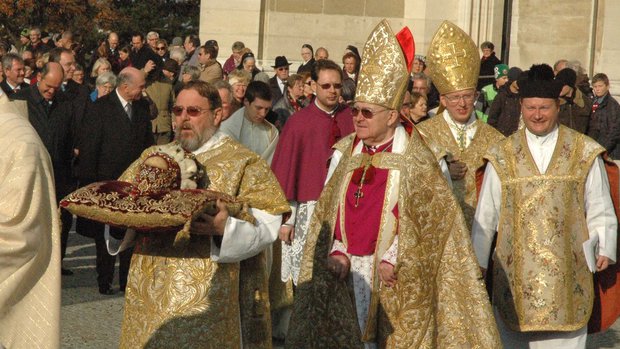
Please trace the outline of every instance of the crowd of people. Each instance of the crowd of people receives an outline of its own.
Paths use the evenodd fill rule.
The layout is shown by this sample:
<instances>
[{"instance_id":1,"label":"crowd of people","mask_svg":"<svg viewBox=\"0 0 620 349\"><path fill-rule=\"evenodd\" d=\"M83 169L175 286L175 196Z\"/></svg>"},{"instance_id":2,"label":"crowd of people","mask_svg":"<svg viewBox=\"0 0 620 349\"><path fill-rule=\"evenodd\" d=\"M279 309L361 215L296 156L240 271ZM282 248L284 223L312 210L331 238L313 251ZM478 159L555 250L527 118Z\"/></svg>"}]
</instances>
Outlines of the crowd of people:
<instances>
[{"instance_id":1,"label":"crowd of people","mask_svg":"<svg viewBox=\"0 0 620 349\"><path fill-rule=\"evenodd\" d=\"M300 46L301 63L294 74L287 56L274 56L273 77L258 66L255 54L242 42L234 42L230 56L221 60L219 42L209 38L203 45L196 34L166 40L154 31L123 38L113 31L86 57L69 30L53 39L37 27L22 30L19 42L0 44L0 130L0 143L6 144L6 155L0 158L0 170L16 178L0 185L0 210L9 242L26 235L23 252L9 247L0 272L0 347L58 347L60 274L68 278L74 273L62 265L74 216L64 208L56 218L57 203L80 186L110 180L134 181L144 162L171 142L204 168L203 186L243 201L245 216L234 215L218 200L216 213L203 213L192 220L188 245L176 246L174 235L122 229L77 216L76 231L95 240L98 290L102 295L126 294L120 347L174 347L269 348L276 343L292 348L408 348L419 347L540 348L584 348L587 330L602 331L617 319L620 290L615 289L619 170L612 160L620 160L620 105L610 93L608 76L599 72L590 79L578 62L560 59L552 66L543 63L524 69L503 64L488 41L477 47L468 35L449 21L441 24L426 55L414 54L412 34L406 27L396 35L384 19L373 31L361 52L351 44L333 61L326 47ZM118 255L120 290L111 286ZM110 241L128 242L121 251L110 251ZM22 328L41 323L33 313L47 320L26 335ZM45 311L37 311L44 296L51 300ZM598 246L596 253L582 247L591 240ZM43 243L32 243L33 236L40 236ZM455 46L464 53L456 58Z\"/></svg>"}]
</instances>

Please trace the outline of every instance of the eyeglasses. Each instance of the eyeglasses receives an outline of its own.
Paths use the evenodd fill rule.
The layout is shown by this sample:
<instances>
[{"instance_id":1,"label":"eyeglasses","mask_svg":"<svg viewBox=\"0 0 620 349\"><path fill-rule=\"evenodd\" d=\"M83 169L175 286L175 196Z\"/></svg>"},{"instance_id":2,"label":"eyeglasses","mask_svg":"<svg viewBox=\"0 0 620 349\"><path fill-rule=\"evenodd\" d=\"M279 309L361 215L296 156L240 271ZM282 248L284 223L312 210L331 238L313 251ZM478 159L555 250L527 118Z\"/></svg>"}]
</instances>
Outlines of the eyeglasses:
<instances>
[{"instance_id":1,"label":"eyeglasses","mask_svg":"<svg viewBox=\"0 0 620 349\"><path fill-rule=\"evenodd\" d=\"M330 83L320 84L316 83L324 90L327 90L331 88L332 87L337 90L342 89L342 85L343 86L341 83L331 84Z\"/></svg>"},{"instance_id":2,"label":"eyeglasses","mask_svg":"<svg viewBox=\"0 0 620 349\"><path fill-rule=\"evenodd\" d=\"M161 51L165 51L166 49L166 47L156 47L156 50Z\"/></svg>"},{"instance_id":3,"label":"eyeglasses","mask_svg":"<svg viewBox=\"0 0 620 349\"><path fill-rule=\"evenodd\" d=\"M288 71L289 69L289 67L281 67L276 69L278 70L276 71Z\"/></svg>"},{"instance_id":4,"label":"eyeglasses","mask_svg":"<svg viewBox=\"0 0 620 349\"><path fill-rule=\"evenodd\" d=\"M377 111L373 111L369 109L359 108L355 107L351 107L351 114L353 117L357 117L360 112L362 116L366 119L371 119L377 114L386 110L388 109L385 109Z\"/></svg>"},{"instance_id":5,"label":"eyeglasses","mask_svg":"<svg viewBox=\"0 0 620 349\"><path fill-rule=\"evenodd\" d=\"M410 102L408 103L404 103L402 104L402 108L410 108L414 105Z\"/></svg>"},{"instance_id":6,"label":"eyeglasses","mask_svg":"<svg viewBox=\"0 0 620 349\"><path fill-rule=\"evenodd\" d=\"M477 95L476 93L471 93L469 94L457 96L450 96L446 95L444 96L449 103L455 104L462 100L467 103L473 102L476 99Z\"/></svg>"},{"instance_id":7,"label":"eyeglasses","mask_svg":"<svg viewBox=\"0 0 620 349\"><path fill-rule=\"evenodd\" d=\"M171 108L172 113L176 116L181 116L184 110L185 110L187 114L191 117L196 117L205 112L209 110L194 106L182 107L184 106L176 106L176 105Z\"/></svg>"}]
</instances>

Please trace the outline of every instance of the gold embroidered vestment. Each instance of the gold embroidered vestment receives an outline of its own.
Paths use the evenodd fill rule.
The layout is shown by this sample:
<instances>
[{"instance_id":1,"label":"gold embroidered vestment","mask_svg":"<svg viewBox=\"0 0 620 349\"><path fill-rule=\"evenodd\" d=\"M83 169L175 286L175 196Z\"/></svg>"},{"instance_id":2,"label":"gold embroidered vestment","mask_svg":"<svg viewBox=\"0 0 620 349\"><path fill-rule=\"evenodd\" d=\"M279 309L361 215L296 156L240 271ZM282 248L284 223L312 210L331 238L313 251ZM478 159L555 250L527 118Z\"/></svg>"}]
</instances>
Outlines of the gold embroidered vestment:
<instances>
[{"instance_id":1,"label":"gold embroidered vestment","mask_svg":"<svg viewBox=\"0 0 620 349\"><path fill-rule=\"evenodd\" d=\"M495 144L505 137L491 126L479 121L475 121L477 128L473 139L467 148L461 150L452 133L448 124L442 115L440 114L417 125L418 129L422 135L429 143L435 145L430 148L438 160L447 155L465 163L467 167L467 171L464 178L460 180L452 180L453 187L453 191L458 200L463 211L468 229L471 229L477 204L476 171L485 164L483 157L491 145Z\"/></svg>"},{"instance_id":2,"label":"gold embroidered vestment","mask_svg":"<svg viewBox=\"0 0 620 349\"><path fill-rule=\"evenodd\" d=\"M126 292L126 300L120 348L174 348L185 347L208 348L240 348L241 337L245 348L271 348L271 334L269 308L268 277L264 252L238 263L216 263L210 260L210 236L191 236L189 244L183 247L173 247L174 233L146 233L139 236L131 264ZM289 211L288 203L267 163L257 155L229 137L225 137L213 148L195 157L205 168L207 178L204 187L231 195L255 208L276 215ZM143 155L122 175L121 180L131 180L140 163L156 150L152 147L144 151Z\"/></svg>"},{"instance_id":3,"label":"gold embroidered vestment","mask_svg":"<svg viewBox=\"0 0 620 349\"><path fill-rule=\"evenodd\" d=\"M540 173L529 151L524 130L518 132L490 150L486 157L493 165L502 183L502 198L496 249L494 255L493 286L493 302L506 324L516 331L574 331L586 325L590 317L593 301L593 280L585 261L582 245L588 238L588 233L584 209L584 194L586 178L595 158L605 150L589 138L560 125L558 139L546 173Z\"/></svg>"},{"instance_id":4,"label":"gold embroidered vestment","mask_svg":"<svg viewBox=\"0 0 620 349\"><path fill-rule=\"evenodd\" d=\"M494 320L473 251L468 230L465 226L461 210L442 175L436 159L415 131L404 153L400 157L393 170L399 172L398 203L399 212L398 229L399 238L396 268L398 281L394 288L377 287L376 340L380 348L501 348ZM318 200L311 222L303 257L292 317L286 344L286 348L363 348L361 331L358 324L351 283L340 281L327 269L327 258L332 245L337 212L342 198L342 190L348 186L348 173L360 159L351 155L352 135L343 139L336 147L350 150L344 152L339 164Z\"/></svg>"}]
</instances>

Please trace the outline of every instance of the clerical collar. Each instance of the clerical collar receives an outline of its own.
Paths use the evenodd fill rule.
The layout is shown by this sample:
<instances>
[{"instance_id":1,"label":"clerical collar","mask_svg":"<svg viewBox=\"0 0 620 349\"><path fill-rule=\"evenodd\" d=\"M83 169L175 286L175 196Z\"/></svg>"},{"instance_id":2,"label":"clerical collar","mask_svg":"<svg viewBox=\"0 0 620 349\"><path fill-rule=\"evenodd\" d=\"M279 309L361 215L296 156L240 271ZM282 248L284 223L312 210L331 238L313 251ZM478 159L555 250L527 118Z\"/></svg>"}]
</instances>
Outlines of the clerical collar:
<instances>
[{"instance_id":1,"label":"clerical collar","mask_svg":"<svg viewBox=\"0 0 620 349\"><path fill-rule=\"evenodd\" d=\"M559 128L556 123L556 125L552 131L545 135L541 136L536 135L531 132L526 128L525 131L528 142L532 142L535 144L542 146L550 142L555 142L557 139L559 132Z\"/></svg>"},{"instance_id":2,"label":"clerical collar","mask_svg":"<svg viewBox=\"0 0 620 349\"><path fill-rule=\"evenodd\" d=\"M314 101L315 106L320 110L333 117L333 116L338 109L339 105L336 105L336 107L330 111L327 111L319 106L317 102L317 98L315 98Z\"/></svg>"},{"instance_id":3,"label":"clerical collar","mask_svg":"<svg viewBox=\"0 0 620 349\"><path fill-rule=\"evenodd\" d=\"M387 150L393 144L394 140L394 136L393 136L385 142L381 144L373 146L365 144L365 142L363 145L367 152L372 155L378 152L383 152Z\"/></svg>"}]
</instances>

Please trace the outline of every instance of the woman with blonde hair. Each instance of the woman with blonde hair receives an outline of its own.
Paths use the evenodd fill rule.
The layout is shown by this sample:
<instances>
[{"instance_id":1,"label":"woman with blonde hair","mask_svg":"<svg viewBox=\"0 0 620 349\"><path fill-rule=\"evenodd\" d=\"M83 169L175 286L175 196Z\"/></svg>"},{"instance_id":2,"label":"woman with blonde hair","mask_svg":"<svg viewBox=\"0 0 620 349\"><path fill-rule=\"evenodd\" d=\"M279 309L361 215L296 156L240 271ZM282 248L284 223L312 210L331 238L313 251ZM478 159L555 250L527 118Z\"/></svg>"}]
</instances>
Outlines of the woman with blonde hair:
<instances>
[{"instance_id":1,"label":"woman with blonde hair","mask_svg":"<svg viewBox=\"0 0 620 349\"><path fill-rule=\"evenodd\" d=\"M232 87L233 93L233 98L231 110L231 115L243 106L245 104L243 103L246 90L248 85L252 80L252 76L248 71L241 69L236 69L231 72L228 76L228 81Z\"/></svg>"},{"instance_id":2,"label":"woman with blonde hair","mask_svg":"<svg viewBox=\"0 0 620 349\"><path fill-rule=\"evenodd\" d=\"M98 76L106 72L110 72L111 70L111 64L107 59L102 57L96 60L93 65L90 76L90 80L91 90L95 88L96 86L96 80Z\"/></svg>"}]
</instances>

